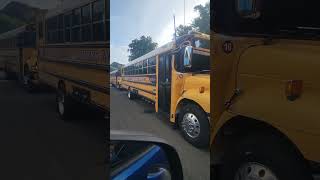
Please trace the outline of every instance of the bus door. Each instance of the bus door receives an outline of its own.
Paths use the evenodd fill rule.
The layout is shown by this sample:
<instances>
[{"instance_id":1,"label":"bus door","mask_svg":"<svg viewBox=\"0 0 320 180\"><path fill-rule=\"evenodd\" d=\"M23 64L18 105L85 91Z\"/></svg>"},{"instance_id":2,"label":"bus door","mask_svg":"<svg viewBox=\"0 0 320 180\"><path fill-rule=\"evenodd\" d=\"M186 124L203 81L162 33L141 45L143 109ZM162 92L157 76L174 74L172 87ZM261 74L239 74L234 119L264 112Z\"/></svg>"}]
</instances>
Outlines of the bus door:
<instances>
[{"instance_id":1,"label":"bus door","mask_svg":"<svg viewBox=\"0 0 320 180\"><path fill-rule=\"evenodd\" d=\"M164 55L160 55L159 61L158 78L158 83L159 81L158 88L158 99L159 109L164 112L169 113L170 113L171 92L171 55L167 54L162 54Z\"/></svg>"}]
</instances>

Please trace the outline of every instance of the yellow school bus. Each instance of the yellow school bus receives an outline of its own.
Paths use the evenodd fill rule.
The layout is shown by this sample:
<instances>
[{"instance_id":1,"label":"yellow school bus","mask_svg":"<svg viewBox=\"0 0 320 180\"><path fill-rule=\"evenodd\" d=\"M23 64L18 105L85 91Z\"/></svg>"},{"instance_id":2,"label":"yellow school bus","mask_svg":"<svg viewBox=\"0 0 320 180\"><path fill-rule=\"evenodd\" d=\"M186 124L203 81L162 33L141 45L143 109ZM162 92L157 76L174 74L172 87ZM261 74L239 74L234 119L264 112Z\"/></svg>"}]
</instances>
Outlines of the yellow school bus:
<instances>
[{"instance_id":1,"label":"yellow school bus","mask_svg":"<svg viewBox=\"0 0 320 180\"><path fill-rule=\"evenodd\" d=\"M320 116L319 112L320 88L319 78L320 74L320 41L319 37L320 31L320 25L318 19L314 17L314 12L318 12L318 6L310 1L301 5L301 1L261 1L239 0L215 0L212 6L212 35L211 100L212 129L211 138L211 162L215 175L220 175L219 179L272 179L289 180L316 179L320 173Z\"/></svg>"},{"instance_id":2,"label":"yellow school bus","mask_svg":"<svg viewBox=\"0 0 320 180\"><path fill-rule=\"evenodd\" d=\"M27 85L28 90L32 90L32 86L29 86L28 80L33 78L33 70L36 65L37 58L36 39L36 28L35 24L29 24L7 32L0 35L0 68L6 73L7 77L13 77Z\"/></svg>"},{"instance_id":3,"label":"yellow school bus","mask_svg":"<svg viewBox=\"0 0 320 180\"><path fill-rule=\"evenodd\" d=\"M38 63L39 81L56 89L57 93L56 103L58 112L62 119L67 120L74 114L77 113L74 104L78 103L90 105L107 112L109 108L109 23L108 0L91 0L80 4L76 0L72 6L63 7L48 12L42 20L38 22L38 31L39 36L38 40L39 56Z\"/></svg>"},{"instance_id":4,"label":"yellow school bus","mask_svg":"<svg viewBox=\"0 0 320 180\"><path fill-rule=\"evenodd\" d=\"M114 70L116 71L112 71L110 74L110 82L112 86L117 88L120 89L121 87L121 74L120 70Z\"/></svg>"},{"instance_id":5,"label":"yellow school bus","mask_svg":"<svg viewBox=\"0 0 320 180\"><path fill-rule=\"evenodd\" d=\"M122 68L122 78L121 87L128 89L128 98L132 99L138 96L141 96L149 100L154 102L156 112L162 112L167 114L170 118L170 122L180 128L185 139L196 147L206 147L209 145L210 129L210 122L209 118L210 108L210 80L209 73L210 67L209 63L210 49L210 36L205 34L193 33L181 37L174 41L154 50L147 54L132 61Z\"/></svg>"}]
</instances>

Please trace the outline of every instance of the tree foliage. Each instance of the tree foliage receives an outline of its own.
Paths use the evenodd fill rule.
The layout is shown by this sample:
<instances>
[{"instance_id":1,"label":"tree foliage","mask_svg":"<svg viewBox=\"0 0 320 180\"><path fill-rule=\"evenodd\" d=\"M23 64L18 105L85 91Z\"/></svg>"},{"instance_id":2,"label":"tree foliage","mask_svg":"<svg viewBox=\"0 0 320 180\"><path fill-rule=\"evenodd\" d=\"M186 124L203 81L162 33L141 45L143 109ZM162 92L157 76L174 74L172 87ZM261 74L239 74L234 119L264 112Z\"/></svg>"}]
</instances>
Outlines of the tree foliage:
<instances>
[{"instance_id":1,"label":"tree foliage","mask_svg":"<svg viewBox=\"0 0 320 180\"><path fill-rule=\"evenodd\" d=\"M210 32L210 6L209 2L204 5L206 6L200 5L198 5L193 8L195 9L193 10L198 11L199 15L199 17L198 17L193 20L192 27L196 29L196 30L200 32L209 34Z\"/></svg>"},{"instance_id":2,"label":"tree foliage","mask_svg":"<svg viewBox=\"0 0 320 180\"><path fill-rule=\"evenodd\" d=\"M135 59L144 55L153 50L157 47L158 44L154 42L150 36L142 36L138 39L134 39L128 46L129 47L128 52L130 53L129 57L129 61L131 61Z\"/></svg>"},{"instance_id":3,"label":"tree foliage","mask_svg":"<svg viewBox=\"0 0 320 180\"><path fill-rule=\"evenodd\" d=\"M192 26L189 26L179 25L176 29L177 36L179 37L189 33L189 31L192 31L193 30Z\"/></svg>"}]
</instances>

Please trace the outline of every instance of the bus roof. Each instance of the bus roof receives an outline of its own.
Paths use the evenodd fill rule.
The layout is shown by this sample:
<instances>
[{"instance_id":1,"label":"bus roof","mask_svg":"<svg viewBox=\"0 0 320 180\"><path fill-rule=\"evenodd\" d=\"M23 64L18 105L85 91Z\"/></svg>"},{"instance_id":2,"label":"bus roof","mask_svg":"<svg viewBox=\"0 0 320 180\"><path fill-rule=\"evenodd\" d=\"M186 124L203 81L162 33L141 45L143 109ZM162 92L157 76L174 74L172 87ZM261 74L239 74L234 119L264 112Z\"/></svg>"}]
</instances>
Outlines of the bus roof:
<instances>
[{"instance_id":1,"label":"bus roof","mask_svg":"<svg viewBox=\"0 0 320 180\"><path fill-rule=\"evenodd\" d=\"M95 0L68 0L63 2L62 6L49 10L45 17L46 19L63 13L68 12L72 10L83 6L92 2L97 1Z\"/></svg>"},{"instance_id":2,"label":"bus roof","mask_svg":"<svg viewBox=\"0 0 320 180\"><path fill-rule=\"evenodd\" d=\"M174 48L175 43L173 42L169 42L171 43L168 43L148 53L130 62L126 65L123 67L126 67L136 63L144 60L155 56L162 53L166 52Z\"/></svg>"},{"instance_id":3,"label":"bus roof","mask_svg":"<svg viewBox=\"0 0 320 180\"><path fill-rule=\"evenodd\" d=\"M136 63L144 60L155 56L159 54L164 53L174 48L175 48L175 41L172 41L168 43L146 54L130 62L126 65L123 67L126 67ZM186 39L192 37L193 37L210 40L210 35L205 34L196 32L193 32L193 33L182 36L177 39L177 42L182 42Z\"/></svg>"},{"instance_id":4,"label":"bus roof","mask_svg":"<svg viewBox=\"0 0 320 180\"><path fill-rule=\"evenodd\" d=\"M120 70L115 70L111 72L110 73L110 74L114 74L118 72Z\"/></svg>"},{"instance_id":5,"label":"bus roof","mask_svg":"<svg viewBox=\"0 0 320 180\"><path fill-rule=\"evenodd\" d=\"M23 25L25 26L22 26L18 28L11 30L2 34L0 34L0 40L7 39L15 37L19 36L18 35L26 30L27 25Z\"/></svg>"}]
</instances>

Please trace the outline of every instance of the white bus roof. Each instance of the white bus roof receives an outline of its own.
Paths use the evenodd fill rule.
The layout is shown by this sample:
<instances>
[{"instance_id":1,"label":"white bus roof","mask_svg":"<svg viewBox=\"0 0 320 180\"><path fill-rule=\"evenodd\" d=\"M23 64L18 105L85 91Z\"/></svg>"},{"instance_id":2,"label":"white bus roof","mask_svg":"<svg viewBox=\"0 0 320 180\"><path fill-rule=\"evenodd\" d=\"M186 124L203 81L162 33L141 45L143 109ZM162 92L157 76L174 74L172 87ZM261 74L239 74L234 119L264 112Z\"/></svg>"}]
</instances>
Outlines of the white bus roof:
<instances>
[{"instance_id":1,"label":"white bus roof","mask_svg":"<svg viewBox=\"0 0 320 180\"><path fill-rule=\"evenodd\" d=\"M114 74L118 72L120 70L115 70L111 72L110 73L110 74Z\"/></svg>"},{"instance_id":2,"label":"white bus roof","mask_svg":"<svg viewBox=\"0 0 320 180\"><path fill-rule=\"evenodd\" d=\"M26 25L22 26L18 28L12 30L4 33L2 34L0 34L0 40L11 38L15 37L20 33L25 31L26 29Z\"/></svg>"},{"instance_id":3,"label":"white bus roof","mask_svg":"<svg viewBox=\"0 0 320 180\"><path fill-rule=\"evenodd\" d=\"M167 43L167 44L160 47L140 57L130 62L126 65L123 67L126 67L141 61L155 56L162 53L166 52L172 49L173 47L174 49L174 42L169 42L171 43Z\"/></svg>"},{"instance_id":4,"label":"white bus roof","mask_svg":"<svg viewBox=\"0 0 320 180\"><path fill-rule=\"evenodd\" d=\"M159 54L164 53L174 48L175 48L175 41L170 42L144 55L130 62L123 67L127 67L131 65L144 60L155 56ZM192 36L194 37L206 39L210 40L210 35L205 34L196 32L194 32L191 34L185 35L181 37L178 39L177 40Z\"/></svg>"},{"instance_id":5,"label":"white bus roof","mask_svg":"<svg viewBox=\"0 0 320 180\"><path fill-rule=\"evenodd\" d=\"M60 14L63 13L70 11L74 9L79 8L83 6L92 2L97 1L95 0L64 0L62 5L59 6L61 7L57 7L48 11L47 15L46 13L46 18L49 18Z\"/></svg>"}]
</instances>

